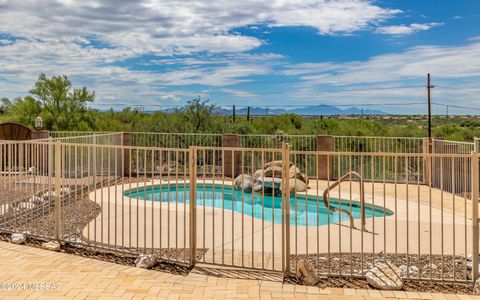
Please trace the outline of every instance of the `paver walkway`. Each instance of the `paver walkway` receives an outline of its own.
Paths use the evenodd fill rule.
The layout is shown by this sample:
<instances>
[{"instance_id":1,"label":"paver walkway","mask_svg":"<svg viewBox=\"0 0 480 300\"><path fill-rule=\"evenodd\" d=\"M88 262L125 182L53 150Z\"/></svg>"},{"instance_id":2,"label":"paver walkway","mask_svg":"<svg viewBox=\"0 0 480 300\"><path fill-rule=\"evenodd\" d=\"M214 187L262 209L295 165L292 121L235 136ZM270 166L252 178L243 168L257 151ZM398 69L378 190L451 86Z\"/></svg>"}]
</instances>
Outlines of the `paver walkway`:
<instances>
[{"instance_id":1,"label":"paver walkway","mask_svg":"<svg viewBox=\"0 0 480 300\"><path fill-rule=\"evenodd\" d=\"M313 287L298 286L280 283L280 274L270 273L262 274L243 271L233 271L220 269L212 270L198 267L186 277L155 271L140 269L67 254L52 252L30 247L0 242L0 299L113 299L235 299L239 298L250 299L370 299L378 298L439 299L480 299L479 297L403 292L383 292L372 290L339 289L333 288L321 289Z\"/></svg>"}]
</instances>

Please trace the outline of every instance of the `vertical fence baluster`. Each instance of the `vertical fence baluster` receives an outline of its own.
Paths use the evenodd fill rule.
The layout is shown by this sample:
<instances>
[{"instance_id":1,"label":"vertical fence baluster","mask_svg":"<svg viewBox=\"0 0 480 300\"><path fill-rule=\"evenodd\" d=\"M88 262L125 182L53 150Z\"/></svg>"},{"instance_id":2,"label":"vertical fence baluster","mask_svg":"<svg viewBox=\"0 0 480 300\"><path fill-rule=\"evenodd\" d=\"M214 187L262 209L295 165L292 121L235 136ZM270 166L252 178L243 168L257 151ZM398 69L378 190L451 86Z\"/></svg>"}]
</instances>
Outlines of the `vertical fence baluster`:
<instances>
[{"instance_id":1,"label":"vertical fence baluster","mask_svg":"<svg viewBox=\"0 0 480 300\"><path fill-rule=\"evenodd\" d=\"M472 279L474 283L478 277L478 263L479 247L478 224L478 209L479 181L478 155L476 152L472 152L471 155L472 184L472 199L471 197L472 205L472 258Z\"/></svg>"},{"instance_id":2,"label":"vertical fence baluster","mask_svg":"<svg viewBox=\"0 0 480 300\"><path fill-rule=\"evenodd\" d=\"M196 160L196 149L193 145L189 148L190 166L189 170L190 174L190 181L189 179L190 192L189 196L190 196L190 248L190 265L193 267L196 261L196 171L197 165Z\"/></svg>"}]
</instances>

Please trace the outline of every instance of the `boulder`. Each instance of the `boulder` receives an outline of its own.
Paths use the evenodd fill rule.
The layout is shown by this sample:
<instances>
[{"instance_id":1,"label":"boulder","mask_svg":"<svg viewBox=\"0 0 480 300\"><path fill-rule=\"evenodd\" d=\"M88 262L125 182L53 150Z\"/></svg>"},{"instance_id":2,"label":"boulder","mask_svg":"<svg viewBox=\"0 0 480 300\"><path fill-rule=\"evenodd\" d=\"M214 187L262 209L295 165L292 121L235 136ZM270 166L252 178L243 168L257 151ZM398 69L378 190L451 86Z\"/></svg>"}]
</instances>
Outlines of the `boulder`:
<instances>
[{"instance_id":1,"label":"boulder","mask_svg":"<svg viewBox=\"0 0 480 300\"><path fill-rule=\"evenodd\" d=\"M234 188L240 190L242 190L246 192L252 192L253 186L253 180L251 176L246 174L241 174L234 179Z\"/></svg>"},{"instance_id":2,"label":"boulder","mask_svg":"<svg viewBox=\"0 0 480 300\"><path fill-rule=\"evenodd\" d=\"M365 275L367 281L372 287L383 290L400 290L403 286L403 282L399 275L400 272L398 268L389 261L383 261L381 262L376 262L373 268L370 269Z\"/></svg>"},{"instance_id":3,"label":"boulder","mask_svg":"<svg viewBox=\"0 0 480 300\"><path fill-rule=\"evenodd\" d=\"M292 165L289 170L289 178L294 178L298 179L302 181L308 185L308 180L307 176L300 171L295 165Z\"/></svg>"},{"instance_id":4,"label":"boulder","mask_svg":"<svg viewBox=\"0 0 480 300\"><path fill-rule=\"evenodd\" d=\"M25 235L22 233L13 233L11 236L11 242L15 244L21 244L25 243L26 239Z\"/></svg>"},{"instance_id":5,"label":"boulder","mask_svg":"<svg viewBox=\"0 0 480 300\"><path fill-rule=\"evenodd\" d=\"M261 192L262 190L262 185L258 183L255 183L253 187L253 191L257 193Z\"/></svg>"},{"instance_id":6,"label":"boulder","mask_svg":"<svg viewBox=\"0 0 480 300\"><path fill-rule=\"evenodd\" d=\"M267 177L282 178L282 168L277 166L271 166L273 167L269 167L264 170L264 176Z\"/></svg>"},{"instance_id":7,"label":"boulder","mask_svg":"<svg viewBox=\"0 0 480 300\"><path fill-rule=\"evenodd\" d=\"M263 169L261 169L257 170L254 174L254 181L258 181L260 179L264 176L264 172Z\"/></svg>"},{"instance_id":8,"label":"boulder","mask_svg":"<svg viewBox=\"0 0 480 300\"><path fill-rule=\"evenodd\" d=\"M42 243L41 247L46 250L55 251L57 252L60 251L60 244L58 242L54 241L52 241L48 242Z\"/></svg>"},{"instance_id":9,"label":"boulder","mask_svg":"<svg viewBox=\"0 0 480 300\"><path fill-rule=\"evenodd\" d=\"M298 179L294 178L290 178L289 181L289 189L290 193L304 192L307 191L307 187L306 183ZM280 187L280 190L282 190L282 187Z\"/></svg>"},{"instance_id":10,"label":"boulder","mask_svg":"<svg viewBox=\"0 0 480 300\"><path fill-rule=\"evenodd\" d=\"M297 277L301 279L303 283L303 284L311 286L316 285L319 281L318 277L316 274L312 264L308 261L304 260L300 260L297 265Z\"/></svg>"},{"instance_id":11,"label":"boulder","mask_svg":"<svg viewBox=\"0 0 480 300\"><path fill-rule=\"evenodd\" d=\"M149 269L153 267L157 262L157 255L153 254L140 254L135 261L135 263L136 267L140 268Z\"/></svg>"},{"instance_id":12,"label":"boulder","mask_svg":"<svg viewBox=\"0 0 480 300\"><path fill-rule=\"evenodd\" d=\"M282 181L282 179L281 178L263 177L265 178L260 178L258 182L264 186L265 188L276 189L280 189Z\"/></svg>"},{"instance_id":13,"label":"boulder","mask_svg":"<svg viewBox=\"0 0 480 300\"><path fill-rule=\"evenodd\" d=\"M269 162L263 165L262 169L265 170L268 168L273 167L279 167L281 169L283 165L283 161L282 160L279 160L275 161ZM294 164L291 162L289 162L289 166L291 166Z\"/></svg>"}]
</instances>

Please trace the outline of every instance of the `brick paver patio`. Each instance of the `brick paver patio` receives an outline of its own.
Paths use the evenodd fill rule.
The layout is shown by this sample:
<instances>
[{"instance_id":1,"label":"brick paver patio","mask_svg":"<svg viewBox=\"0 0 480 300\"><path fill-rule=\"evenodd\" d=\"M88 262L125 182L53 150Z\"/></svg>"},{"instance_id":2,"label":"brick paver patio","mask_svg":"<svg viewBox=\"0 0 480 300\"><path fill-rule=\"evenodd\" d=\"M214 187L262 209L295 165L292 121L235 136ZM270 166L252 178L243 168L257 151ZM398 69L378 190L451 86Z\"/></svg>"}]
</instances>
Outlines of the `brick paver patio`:
<instances>
[{"instance_id":1,"label":"brick paver patio","mask_svg":"<svg viewBox=\"0 0 480 300\"><path fill-rule=\"evenodd\" d=\"M479 297L406 292L382 292L374 290L363 290L307 287L283 284L279 273L267 273L263 274L239 270L213 269L198 267L186 277L155 271L140 269L66 254L47 251L36 248L0 242L0 299L9 299L140 299L234 299L238 298L251 299L378 299L386 298L427 299L480 299ZM12 283L18 284L16 286L8 285Z\"/></svg>"}]
</instances>

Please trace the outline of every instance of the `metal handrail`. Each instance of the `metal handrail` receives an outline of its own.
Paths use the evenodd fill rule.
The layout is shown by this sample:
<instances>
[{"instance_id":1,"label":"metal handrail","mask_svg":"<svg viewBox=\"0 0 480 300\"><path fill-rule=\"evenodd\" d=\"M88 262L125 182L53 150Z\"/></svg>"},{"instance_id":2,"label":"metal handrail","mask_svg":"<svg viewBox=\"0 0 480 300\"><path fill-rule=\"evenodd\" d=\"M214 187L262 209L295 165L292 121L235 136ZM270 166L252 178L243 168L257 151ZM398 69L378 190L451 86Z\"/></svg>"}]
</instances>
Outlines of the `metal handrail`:
<instances>
[{"instance_id":1,"label":"metal handrail","mask_svg":"<svg viewBox=\"0 0 480 300\"><path fill-rule=\"evenodd\" d=\"M334 212L338 211L344 213L348 215L350 220L350 227L355 229L353 218L351 212L341 208L342 207L335 207L330 205L329 200L329 194L330 190L334 188L344 181L348 178L355 177L359 179L360 189L360 201L361 209L362 227L362 231L364 230L366 222L365 219L365 205L364 186L364 182L362 176L358 173L354 171L349 171L340 178L325 189L323 195L323 201L326 207Z\"/></svg>"}]
</instances>

